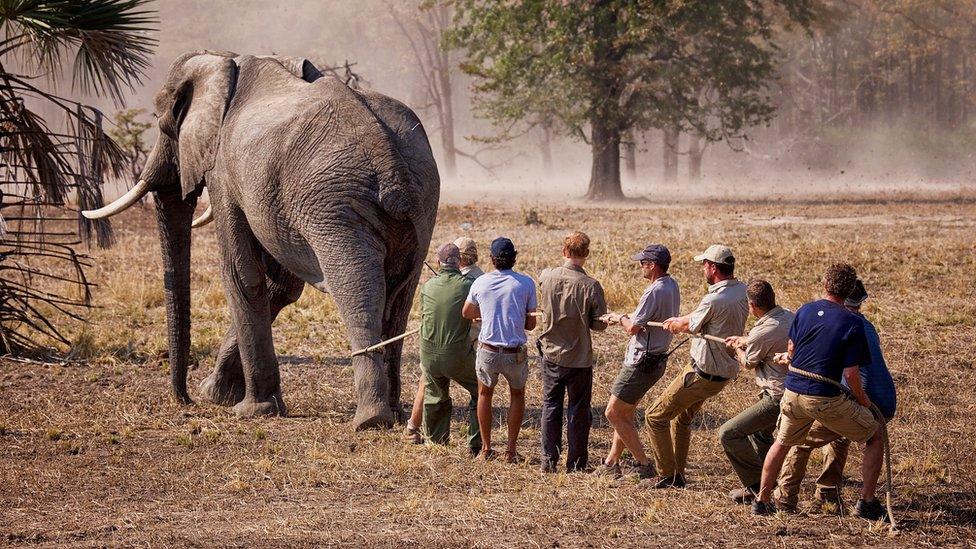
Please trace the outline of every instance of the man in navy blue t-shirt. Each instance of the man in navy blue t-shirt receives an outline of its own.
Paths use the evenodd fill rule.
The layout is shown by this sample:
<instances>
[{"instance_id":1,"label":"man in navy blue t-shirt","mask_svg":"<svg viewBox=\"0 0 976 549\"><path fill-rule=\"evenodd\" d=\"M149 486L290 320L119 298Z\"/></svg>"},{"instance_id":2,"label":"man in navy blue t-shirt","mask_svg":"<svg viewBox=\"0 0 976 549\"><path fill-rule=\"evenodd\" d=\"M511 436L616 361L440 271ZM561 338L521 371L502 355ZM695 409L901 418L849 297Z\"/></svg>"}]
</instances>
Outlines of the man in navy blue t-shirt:
<instances>
[{"instance_id":1,"label":"man in navy blue t-shirt","mask_svg":"<svg viewBox=\"0 0 976 549\"><path fill-rule=\"evenodd\" d=\"M790 447L803 444L812 425L817 422L845 438L867 443L864 454L862 473L865 480L858 509L865 518L877 519L886 516L887 512L873 496L883 457L883 439L875 434L880 426L870 410L871 402L862 387L859 368L869 363L871 358L861 318L844 308L844 301L855 287L857 276L853 266L841 263L829 266L824 276L825 298L802 306L797 312L791 328L788 355L792 363L791 371L787 376L777 424L776 440L768 452L764 465L759 496L753 503L754 514L769 514L775 511L771 502L772 490ZM836 383L847 380L853 400L831 383L809 378L810 376L826 378ZM793 369L809 373L805 375L794 373Z\"/></svg>"},{"instance_id":2,"label":"man in navy blue t-shirt","mask_svg":"<svg viewBox=\"0 0 976 549\"><path fill-rule=\"evenodd\" d=\"M785 461L773 496L778 508L796 509L799 492L811 451L815 448L825 446L822 472L816 482L816 497L823 502L840 502L840 489L850 441L831 431L817 422L811 428L804 444L792 447ZM860 377L864 391L882 414L886 423L894 417L896 409L896 392L894 382L885 362L878 334L872 323L860 313L860 308L869 296L859 279L852 294L845 300L845 307L859 317L863 325L870 354L870 361L859 369ZM859 515L869 514L863 507L871 505L863 502L856 511ZM876 478L865 478L865 483L876 483ZM868 491L874 492L873 485Z\"/></svg>"}]
</instances>

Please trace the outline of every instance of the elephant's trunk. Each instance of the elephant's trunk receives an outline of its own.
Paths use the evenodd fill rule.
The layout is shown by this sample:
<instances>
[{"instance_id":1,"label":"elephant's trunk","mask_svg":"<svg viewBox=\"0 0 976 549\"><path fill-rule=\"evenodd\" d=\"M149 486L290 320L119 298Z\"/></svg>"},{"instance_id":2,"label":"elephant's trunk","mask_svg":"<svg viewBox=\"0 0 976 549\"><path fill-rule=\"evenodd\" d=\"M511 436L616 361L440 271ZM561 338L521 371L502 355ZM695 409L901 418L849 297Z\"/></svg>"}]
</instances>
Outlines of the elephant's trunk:
<instances>
[{"instance_id":1,"label":"elephant's trunk","mask_svg":"<svg viewBox=\"0 0 976 549\"><path fill-rule=\"evenodd\" d=\"M195 201L184 201L180 187L169 190L160 190L155 193L155 197L164 271L164 285L167 316L168 340L171 377L174 394L183 404L192 402L187 390L187 375L190 357L190 260L191 224Z\"/></svg>"}]
</instances>

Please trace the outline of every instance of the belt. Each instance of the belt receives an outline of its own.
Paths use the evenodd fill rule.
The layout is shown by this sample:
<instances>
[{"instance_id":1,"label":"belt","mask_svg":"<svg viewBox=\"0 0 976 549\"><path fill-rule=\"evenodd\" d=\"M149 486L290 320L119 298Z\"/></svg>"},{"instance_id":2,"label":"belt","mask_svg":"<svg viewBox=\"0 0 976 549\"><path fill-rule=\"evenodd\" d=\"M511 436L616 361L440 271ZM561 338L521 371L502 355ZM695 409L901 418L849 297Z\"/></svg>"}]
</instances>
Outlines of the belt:
<instances>
[{"instance_id":1,"label":"belt","mask_svg":"<svg viewBox=\"0 0 976 549\"><path fill-rule=\"evenodd\" d=\"M723 382L728 380L728 378L723 377L706 373L700 369L696 364L693 368L697 375L708 381L715 382Z\"/></svg>"},{"instance_id":2,"label":"belt","mask_svg":"<svg viewBox=\"0 0 976 549\"><path fill-rule=\"evenodd\" d=\"M517 354L522 348L522 346L510 347L501 347L482 342L479 342L479 346L484 349L494 352L498 353L513 354Z\"/></svg>"}]
</instances>

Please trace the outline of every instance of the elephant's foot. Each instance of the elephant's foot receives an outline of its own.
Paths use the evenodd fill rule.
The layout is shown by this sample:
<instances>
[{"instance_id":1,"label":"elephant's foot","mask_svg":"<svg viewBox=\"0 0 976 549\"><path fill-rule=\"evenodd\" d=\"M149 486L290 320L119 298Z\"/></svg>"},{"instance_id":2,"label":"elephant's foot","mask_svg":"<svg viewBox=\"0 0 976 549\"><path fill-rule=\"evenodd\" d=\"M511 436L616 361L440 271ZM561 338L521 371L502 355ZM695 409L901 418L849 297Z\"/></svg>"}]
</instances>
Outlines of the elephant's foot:
<instances>
[{"instance_id":1,"label":"elephant's foot","mask_svg":"<svg viewBox=\"0 0 976 549\"><path fill-rule=\"evenodd\" d=\"M243 418L258 416L267 416L274 415L287 416L287 409L279 392L270 396L268 400L258 400L253 397L246 397L233 407L236 417Z\"/></svg>"},{"instance_id":2,"label":"elephant's foot","mask_svg":"<svg viewBox=\"0 0 976 549\"><path fill-rule=\"evenodd\" d=\"M375 428L388 428L393 426L394 422L394 414L388 404L383 403L372 405L359 405L353 420L353 425L357 431Z\"/></svg>"},{"instance_id":3,"label":"elephant's foot","mask_svg":"<svg viewBox=\"0 0 976 549\"><path fill-rule=\"evenodd\" d=\"M225 376L221 375L216 370L200 383L200 389L206 399L215 404L226 406L232 406L244 399L245 393L245 385L243 380L232 380Z\"/></svg>"}]
</instances>

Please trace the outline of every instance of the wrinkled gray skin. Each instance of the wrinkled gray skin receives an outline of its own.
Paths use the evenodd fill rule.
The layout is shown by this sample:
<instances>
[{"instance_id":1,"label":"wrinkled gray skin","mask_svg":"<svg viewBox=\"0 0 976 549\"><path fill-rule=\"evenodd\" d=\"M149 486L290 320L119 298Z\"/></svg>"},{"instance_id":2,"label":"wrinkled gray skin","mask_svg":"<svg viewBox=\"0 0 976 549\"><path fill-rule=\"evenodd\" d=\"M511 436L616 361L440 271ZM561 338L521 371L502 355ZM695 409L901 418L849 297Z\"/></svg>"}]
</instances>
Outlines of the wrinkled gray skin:
<instances>
[{"instance_id":1,"label":"wrinkled gray skin","mask_svg":"<svg viewBox=\"0 0 976 549\"><path fill-rule=\"evenodd\" d=\"M154 104L161 131L143 174L155 194L162 249L173 390L181 402L191 402L186 385L190 343L190 222L203 185L208 186L222 259L222 276L233 323L219 350L214 371L200 384L204 396L215 403L233 406L238 416L286 413L271 332L272 321L283 308L299 299L305 282L334 296L354 350L403 332L435 220L440 181L425 131L414 113L401 103L373 92L352 90L335 78L324 76L305 59L240 56L231 53L193 52L176 59ZM390 425L399 411L401 342L352 360L358 402L353 424L358 428Z\"/></svg>"}]
</instances>

